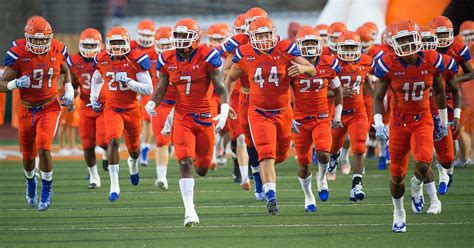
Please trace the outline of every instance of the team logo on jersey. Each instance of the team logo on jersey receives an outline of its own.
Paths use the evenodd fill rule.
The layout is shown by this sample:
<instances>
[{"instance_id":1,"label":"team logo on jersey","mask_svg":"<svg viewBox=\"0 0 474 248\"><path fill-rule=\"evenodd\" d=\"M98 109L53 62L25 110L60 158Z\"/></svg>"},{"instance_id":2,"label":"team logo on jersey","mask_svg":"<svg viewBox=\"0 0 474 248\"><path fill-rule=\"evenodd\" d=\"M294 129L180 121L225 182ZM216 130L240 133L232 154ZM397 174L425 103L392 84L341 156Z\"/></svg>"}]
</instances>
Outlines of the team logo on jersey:
<instances>
[{"instance_id":1,"label":"team logo on jersey","mask_svg":"<svg viewBox=\"0 0 474 248\"><path fill-rule=\"evenodd\" d=\"M127 63L123 64L124 67L128 67L129 65L129 63Z\"/></svg>"},{"instance_id":2,"label":"team logo on jersey","mask_svg":"<svg viewBox=\"0 0 474 248\"><path fill-rule=\"evenodd\" d=\"M53 61L56 61L56 57L52 57L51 60L51 61L55 62Z\"/></svg>"},{"instance_id":3,"label":"team logo on jersey","mask_svg":"<svg viewBox=\"0 0 474 248\"><path fill-rule=\"evenodd\" d=\"M168 67L170 71L174 71L178 69L177 65L172 64L168 66Z\"/></svg>"},{"instance_id":4,"label":"team logo on jersey","mask_svg":"<svg viewBox=\"0 0 474 248\"><path fill-rule=\"evenodd\" d=\"M101 64L103 66L105 66L109 63L106 61L102 61Z\"/></svg>"},{"instance_id":5,"label":"team logo on jersey","mask_svg":"<svg viewBox=\"0 0 474 248\"><path fill-rule=\"evenodd\" d=\"M27 58L22 58L21 61L25 63L29 62L32 60L30 58L26 57Z\"/></svg>"},{"instance_id":6,"label":"team logo on jersey","mask_svg":"<svg viewBox=\"0 0 474 248\"><path fill-rule=\"evenodd\" d=\"M320 75L321 74L323 74L327 71L324 69L323 69L319 70Z\"/></svg>"},{"instance_id":7,"label":"team logo on jersey","mask_svg":"<svg viewBox=\"0 0 474 248\"><path fill-rule=\"evenodd\" d=\"M274 56L274 58L273 56L274 60L280 60L280 56Z\"/></svg>"},{"instance_id":8,"label":"team logo on jersey","mask_svg":"<svg viewBox=\"0 0 474 248\"><path fill-rule=\"evenodd\" d=\"M428 71L426 70L422 70L421 73L421 75L427 75L428 73Z\"/></svg>"},{"instance_id":9,"label":"team logo on jersey","mask_svg":"<svg viewBox=\"0 0 474 248\"><path fill-rule=\"evenodd\" d=\"M405 72L396 72L395 71L394 76L400 77L405 75Z\"/></svg>"},{"instance_id":10,"label":"team logo on jersey","mask_svg":"<svg viewBox=\"0 0 474 248\"><path fill-rule=\"evenodd\" d=\"M254 56L250 56L245 59L249 62L251 62L255 61L256 58Z\"/></svg>"},{"instance_id":11,"label":"team logo on jersey","mask_svg":"<svg viewBox=\"0 0 474 248\"><path fill-rule=\"evenodd\" d=\"M193 70L198 69L199 69L199 64L195 65L193 65Z\"/></svg>"}]
</instances>

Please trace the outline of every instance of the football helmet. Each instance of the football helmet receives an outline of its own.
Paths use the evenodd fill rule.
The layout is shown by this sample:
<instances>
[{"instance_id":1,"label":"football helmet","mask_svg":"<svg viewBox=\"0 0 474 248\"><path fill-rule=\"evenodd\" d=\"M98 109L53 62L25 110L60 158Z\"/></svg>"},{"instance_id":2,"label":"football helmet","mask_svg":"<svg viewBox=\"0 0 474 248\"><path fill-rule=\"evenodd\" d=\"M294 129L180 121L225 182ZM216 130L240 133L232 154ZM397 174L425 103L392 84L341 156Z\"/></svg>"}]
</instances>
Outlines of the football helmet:
<instances>
[{"instance_id":1,"label":"football helmet","mask_svg":"<svg viewBox=\"0 0 474 248\"><path fill-rule=\"evenodd\" d=\"M302 56L305 57L315 57L321 55L322 51L323 44L323 40L318 31L313 28L309 26L303 26L297 34L296 39L296 43L301 52Z\"/></svg>"},{"instance_id":2,"label":"football helmet","mask_svg":"<svg viewBox=\"0 0 474 248\"><path fill-rule=\"evenodd\" d=\"M199 44L201 36L201 30L198 24L195 20L189 18L185 18L177 22L175 26L172 31L172 38L174 45L175 49L184 49L188 48L193 49L197 48Z\"/></svg>"},{"instance_id":3,"label":"football helmet","mask_svg":"<svg viewBox=\"0 0 474 248\"><path fill-rule=\"evenodd\" d=\"M366 54L370 48L374 43L374 41L372 33L369 28L368 28L365 26L360 26L356 31L357 35L360 37L361 43L361 49L362 53Z\"/></svg>"},{"instance_id":4,"label":"football helmet","mask_svg":"<svg viewBox=\"0 0 474 248\"><path fill-rule=\"evenodd\" d=\"M350 62L355 61L360 58L361 54L362 45L361 44L361 40L359 36L357 33L350 31L344 31L339 37L337 41L337 55L341 60Z\"/></svg>"},{"instance_id":5,"label":"football helmet","mask_svg":"<svg viewBox=\"0 0 474 248\"><path fill-rule=\"evenodd\" d=\"M251 46L256 49L261 50L269 50L275 47L278 41L276 30L272 20L266 17L259 17L252 21L250 25L248 33L249 33Z\"/></svg>"},{"instance_id":6,"label":"football helmet","mask_svg":"<svg viewBox=\"0 0 474 248\"><path fill-rule=\"evenodd\" d=\"M171 50L174 49L174 45L172 39L172 28L167 26L164 26L159 28L156 32L154 39L155 51L159 54L165 51Z\"/></svg>"},{"instance_id":7,"label":"football helmet","mask_svg":"<svg viewBox=\"0 0 474 248\"><path fill-rule=\"evenodd\" d=\"M422 43L422 50L436 50L438 45L438 40L436 34L433 29L427 26L419 26Z\"/></svg>"},{"instance_id":8,"label":"football helmet","mask_svg":"<svg viewBox=\"0 0 474 248\"><path fill-rule=\"evenodd\" d=\"M106 39L106 45L105 43L106 51L107 53L112 56L121 56L126 54L130 52L131 49L130 44L130 37L128 31L123 27L118 26L110 29L107 34Z\"/></svg>"},{"instance_id":9,"label":"football helmet","mask_svg":"<svg viewBox=\"0 0 474 248\"><path fill-rule=\"evenodd\" d=\"M229 38L230 34L230 29L228 25L224 23L217 23L210 26L207 31L208 42L210 46L210 47L215 48L221 45L222 44Z\"/></svg>"},{"instance_id":10,"label":"football helmet","mask_svg":"<svg viewBox=\"0 0 474 248\"><path fill-rule=\"evenodd\" d=\"M418 25L414 21L410 20L403 20L398 22L397 22L391 31L392 33L392 41L393 47L395 54L401 57L411 55L416 53L421 50L422 43Z\"/></svg>"},{"instance_id":11,"label":"football helmet","mask_svg":"<svg viewBox=\"0 0 474 248\"><path fill-rule=\"evenodd\" d=\"M444 16L437 16L430 21L429 26L430 28L434 29L438 39L438 46L444 48L450 46L454 39L454 36L453 25L449 18L448 18Z\"/></svg>"},{"instance_id":12,"label":"football helmet","mask_svg":"<svg viewBox=\"0 0 474 248\"><path fill-rule=\"evenodd\" d=\"M137 43L142 47L146 47L144 48L150 47L153 45L155 30L154 22L151 20L146 19L140 22L137 27Z\"/></svg>"},{"instance_id":13,"label":"football helmet","mask_svg":"<svg viewBox=\"0 0 474 248\"><path fill-rule=\"evenodd\" d=\"M246 29L245 24L245 14L239 14L234 21L233 26L233 31L234 35L237 34L245 33Z\"/></svg>"},{"instance_id":14,"label":"football helmet","mask_svg":"<svg viewBox=\"0 0 474 248\"><path fill-rule=\"evenodd\" d=\"M26 41L25 48L29 51L35 54L43 54L49 51L50 49L53 36L53 31L50 25L43 17L39 16L34 16L29 18L24 29L25 33L24 33Z\"/></svg>"},{"instance_id":15,"label":"football helmet","mask_svg":"<svg viewBox=\"0 0 474 248\"><path fill-rule=\"evenodd\" d=\"M245 27L247 31L249 31L250 25L256 18L261 17L268 18L268 16L267 12L263 9L258 7L256 7L249 9L245 14Z\"/></svg>"},{"instance_id":16,"label":"football helmet","mask_svg":"<svg viewBox=\"0 0 474 248\"><path fill-rule=\"evenodd\" d=\"M324 45L328 45L328 28L329 26L325 24L319 24L314 27L314 29L320 34L318 35L322 38Z\"/></svg>"},{"instance_id":17,"label":"football helmet","mask_svg":"<svg viewBox=\"0 0 474 248\"><path fill-rule=\"evenodd\" d=\"M81 32L79 42L79 51L82 57L87 58L93 58L95 55L101 51L102 37L100 33L97 29L91 28L87 28Z\"/></svg>"},{"instance_id":18,"label":"football helmet","mask_svg":"<svg viewBox=\"0 0 474 248\"><path fill-rule=\"evenodd\" d=\"M331 50L336 51L337 49L337 40L340 35L344 32L347 31L347 27L344 23L340 22L333 22L328 28L328 44Z\"/></svg>"},{"instance_id":19,"label":"football helmet","mask_svg":"<svg viewBox=\"0 0 474 248\"><path fill-rule=\"evenodd\" d=\"M468 21L465 21L461 24L459 33L461 34L462 39L464 43L469 44L473 42L474 40L474 21L466 20Z\"/></svg>"},{"instance_id":20,"label":"football helmet","mask_svg":"<svg viewBox=\"0 0 474 248\"><path fill-rule=\"evenodd\" d=\"M365 22L362 26L366 27L370 30L372 37L373 40L376 40L378 36L379 31L378 28L377 24L373 23L375 22Z\"/></svg>"}]
</instances>

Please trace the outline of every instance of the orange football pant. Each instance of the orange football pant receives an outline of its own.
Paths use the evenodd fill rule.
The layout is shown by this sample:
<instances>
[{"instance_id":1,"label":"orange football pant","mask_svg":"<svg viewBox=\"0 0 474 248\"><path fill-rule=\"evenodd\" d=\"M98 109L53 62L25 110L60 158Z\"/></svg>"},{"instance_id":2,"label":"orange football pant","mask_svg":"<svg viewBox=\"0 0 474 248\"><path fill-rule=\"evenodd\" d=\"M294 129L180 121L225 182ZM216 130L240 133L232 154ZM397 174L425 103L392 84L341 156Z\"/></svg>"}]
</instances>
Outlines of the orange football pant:
<instances>
[{"instance_id":1,"label":"orange football pant","mask_svg":"<svg viewBox=\"0 0 474 248\"><path fill-rule=\"evenodd\" d=\"M170 140L171 140L170 136L167 137L161 134L161 130L162 130L165 124L167 118L170 112L174 105L174 101L166 100L165 99L156 109L157 115L151 118L152 130L155 136L156 142L157 147L160 147L165 146L170 144Z\"/></svg>"},{"instance_id":2,"label":"orange football pant","mask_svg":"<svg viewBox=\"0 0 474 248\"><path fill-rule=\"evenodd\" d=\"M85 106L89 103L81 102L81 106L79 110L80 115L79 122L79 133L82 143L83 149L91 149L98 145L102 147L108 147L108 142L106 136L106 130L105 125L104 116L103 112L99 113L94 111L91 107Z\"/></svg>"},{"instance_id":3,"label":"orange football pant","mask_svg":"<svg viewBox=\"0 0 474 248\"><path fill-rule=\"evenodd\" d=\"M239 120L243 117L239 115L239 91L234 90L230 98L230 105L232 109L236 112L237 116L237 118L233 119L229 118L228 120L230 135L231 139L234 140L243 133L242 127L240 123L241 123L241 120Z\"/></svg>"},{"instance_id":4,"label":"orange football pant","mask_svg":"<svg viewBox=\"0 0 474 248\"><path fill-rule=\"evenodd\" d=\"M250 97L249 99L249 94L247 94L240 92L239 97L239 104L238 111L240 118L239 118L242 131L245 136L245 141L247 146L255 147L254 146L254 145L251 134L249 123L249 119L248 115L249 109L250 104L249 103Z\"/></svg>"},{"instance_id":5,"label":"orange football pant","mask_svg":"<svg viewBox=\"0 0 474 248\"><path fill-rule=\"evenodd\" d=\"M342 115L341 120L343 127L332 129L332 141L331 154L335 154L340 150L344 143L346 134L349 133L351 144L351 148L354 153L366 153L366 141L368 129L368 123L366 111L364 107L355 109L344 110Z\"/></svg>"},{"instance_id":6,"label":"orange football pant","mask_svg":"<svg viewBox=\"0 0 474 248\"><path fill-rule=\"evenodd\" d=\"M104 109L104 117L106 128L106 132L108 143L113 139L120 139L123 133L128 151L138 152L140 148L140 140L141 118L140 106L138 105L135 107L128 109L120 109L112 107L106 105Z\"/></svg>"},{"instance_id":7,"label":"orange football pant","mask_svg":"<svg viewBox=\"0 0 474 248\"><path fill-rule=\"evenodd\" d=\"M331 145L332 141L331 136L331 130L329 116L324 117L326 118L310 117L300 120L296 120L302 125L298 127L300 134L293 134L294 143L296 152L298 159L298 163L301 165L306 165L310 164L311 158L311 147L313 143L317 151L329 152Z\"/></svg>"}]
</instances>

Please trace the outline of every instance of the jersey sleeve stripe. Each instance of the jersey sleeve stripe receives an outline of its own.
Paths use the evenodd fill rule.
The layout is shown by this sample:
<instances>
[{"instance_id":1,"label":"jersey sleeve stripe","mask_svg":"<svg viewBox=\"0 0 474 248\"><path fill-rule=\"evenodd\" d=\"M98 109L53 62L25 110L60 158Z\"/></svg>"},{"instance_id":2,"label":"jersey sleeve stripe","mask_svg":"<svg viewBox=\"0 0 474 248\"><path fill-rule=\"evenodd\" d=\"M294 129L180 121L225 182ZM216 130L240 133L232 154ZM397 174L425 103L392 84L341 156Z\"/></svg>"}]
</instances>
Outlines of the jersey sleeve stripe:
<instances>
[{"instance_id":1,"label":"jersey sleeve stripe","mask_svg":"<svg viewBox=\"0 0 474 248\"><path fill-rule=\"evenodd\" d=\"M338 67L338 63L337 59L334 59L332 66L331 64L331 69L334 69L332 70L336 69L337 65Z\"/></svg>"},{"instance_id":2,"label":"jersey sleeve stripe","mask_svg":"<svg viewBox=\"0 0 474 248\"><path fill-rule=\"evenodd\" d=\"M291 43L290 47L287 49L287 53L290 53L290 55L296 46L296 44L295 43Z\"/></svg>"},{"instance_id":3,"label":"jersey sleeve stripe","mask_svg":"<svg viewBox=\"0 0 474 248\"><path fill-rule=\"evenodd\" d=\"M224 44L221 45L221 49L223 52L227 52L227 50Z\"/></svg>"},{"instance_id":4,"label":"jersey sleeve stripe","mask_svg":"<svg viewBox=\"0 0 474 248\"><path fill-rule=\"evenodd\" d=\"M12 41L12 46L14 47L18 46L17 45L16 41Z\"/></svg>"},{"instance_id":5,"label":"jersey sleeve stripe","mask_svg":"<svg viewBox=\"0 0 474 248\"><path fill-rule=\"evenodd\" d=\"M161 53L158 57L158 62L162 65L160 66L164 66L166 64L163 59L162 55Z\"/></svg>"},{"instance_id":6,"label":"jersey sleeve stripe","mask_svg":"<svg viewBox=\"0 0 474 248\"><path fill-rule=\"evenodd\" d=\"M207 57L206 55L205 62L209 62L214 56L219 55L219 54L218 50L214 49L213 50L209 55L208 53Z\"/></svg>"},{"instance_id":7,"label":"jersey sleeve stripe","mask_svg":"<svg viewBox=\"0 0 474 248\"><path fill-rule=\"evenodd\" d=\"M379 50L381 51L377 52L373 59L376 60L377 60L382 57L384 53L383 50Z\"/></svg>"},{"instance_id":8,"label":"jersey sleeve stripe","mask_svg":"<svg viewBox=\"0 0 474 248\"><path fill-rule=\"evenodd\" d=\"M373 68L375 64L374 60L372 59L370 64L371 65L369 66Z\"/></svg>"},{"instance_id":9,"label":"jersey sleeve stripe","mask_svg":"<svg viewBox=\"0 0 474 248\"><path fill-rule=\"evenodd\" d=\"M239 46L239 43L233 38L230 38L229 41L231 43L235 46L237 46L235 47Z\"/></svg>"},{"instance_id":10,"label":"jersey sleeve stripe","mask_svg":"<svg viewBox=\"0 0 474 248\"><path fill-rule=\"evenodd\" d=\"M468 50L468 49L467 45L464 45L464 47L459 54L460 56L464 56L464 55Z\"/></svg>"},{"instance_id":11,"label":"jersey sleeve stripe","mask_svg":"<svg viewBox=\"0 0 474 248\"><path fill-rule=\"evenodd\" d=\"M438 53L438 58L435 64L435 67L439 69L440 65L441 66L443 61L442 58L441 54Z\"/></svg>"},{"instance_id":12,"label":"jersey sleeve stripe","mask_svg":"<svg viewBox=\"0 0 474 248\"><path fill-rule=\"evenodd\" d=\"M73 64L69 56L66 58L66 62L69 67L72 67Z\"/></svg>"},{"instance_id":13,"label":"jersey sleeve stripe","mask_svg":"<svg viewBox=\"0 0 474 248\"><path fill-rule=\"evenodd\" d=\"M242 56L240 52L240 49L237 49L235 53L235 54L238 58L239 60L242 59Z\"/></svg>"},{"instance_id":14,"label":"jersey sleeve stripe","mask_svg":"<svg viewBox=\"0 0 474 248\"><path fill-rule=\"evenodd\" d=\"M7 54L13 58L15 60L19 59L18 58L18 55L17 55L11 51L7 51Z\"/></svg>"},{"instance_id":15,"label":"jersey sleeve stripe","mask_svg":"<svg viewBox=\"0 0 474 248\"><path fill-rule=\"evenodd\" d=\"M148 56L149 55L145 54L143 55L136 60L137 63L140 63L144 60L148 58Z\"/></svg>"},{"instance_id":16,"label":"jersey sleeve stripe","mask_svg":"<svg viewBox=\"0 0 474 248\"><path fill-rule=\"evenodd\" d=\"M379 59L377 63L378 66L386 73L390 72L389 71L388 67L384 64L382 59Z\"/></svg>"},{"instance_id":17,"label":"jersey sleeve stripe","mask_svg":"<svg viewBox=\"0 0 474 248\"><path fill-rule=\"evenodd\" d=\"M65 55L67 54L67 46L64 46L61 52L64 56Z\"/></svg>"}]
</instances>

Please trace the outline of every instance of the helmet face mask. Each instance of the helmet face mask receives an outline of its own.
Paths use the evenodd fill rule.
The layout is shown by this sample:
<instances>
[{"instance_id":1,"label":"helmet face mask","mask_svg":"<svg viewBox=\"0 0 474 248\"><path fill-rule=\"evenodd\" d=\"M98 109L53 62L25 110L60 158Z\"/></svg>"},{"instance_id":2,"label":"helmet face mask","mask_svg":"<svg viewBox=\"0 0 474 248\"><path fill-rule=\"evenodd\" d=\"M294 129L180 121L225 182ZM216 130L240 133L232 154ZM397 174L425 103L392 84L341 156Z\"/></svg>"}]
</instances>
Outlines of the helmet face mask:
<instances>
[{"instance_id":1,"label":"helmet face mask","mask_svg":"<svg viewBox=\"0 0 474 248\"><path fill-rule=\"evenodd\" d=\"M452 28L438 27L436 30L436 35L438 39L438 46L443 48L451 45L454 39L453 30Z\"/></svg>"},{"instance_id":2,"label":"helmet face mask","mask_svg":"<svg viewBox=\"0 0 474 248\"><path fill-rule=\"evenodd\" d=\"M173 41L172 43L171 39L167 39L163 38L164 39L156 40L155 41L155 51L159 54L163 53L164 52L169 50L173 50L174 48Z\"/></svg>"},{"instance_id":3,"label":"helmet face mask","mask_svg":"<svg viewBox=\"0 0 474 248\"><path fill-rule=\"evenodd\" d=\"M323 42L321 37L311 36L306 36L301 38L297 39L297 44L299 49L300 49L302 57L316 57L321 55L322 51L322 46Z\"/></svg>"},{"instance_id":4,"label":"helmet face mask","mask_svg":"<svg viewBox=\"0 0 474 248\"><path fill-rule=\"evenodd\" d=\"M409 56L416 53L421 50L422 45L421 36L418 31L409 31L403 30L392 36L392 42L394 51L396 55L401 57L405 56Z\"/></svg>"},{"instance_id":5,"label":"helmet face mask","mask_svg":"<svg viewBox=\"0 0 474 248\"><path fill-rule=\"evenodd\" d=\"M112 56L121 56L126 54L131 51L130 50L130 41L128 37L124 37L119 35L114 35L111 37L107 37L106 42L106 49L108 54Z\"/></svg>"},{"instance_id":6,"label":"helmet face mask","mask_svg":"<svg viewBox=\"0 0 474 248\"><path fill-rule=\"evenodd\" d=\"M93 39L88 39L84 40L80 40L79 45L79 51L82 57L87 58L93 58L96 54L100 52L100 41L97 41Z\"/></svg>"},{"instance_id":7,"label":"helmet face mask","mask_svg":"<svg viewBox=\"0 0 474 248\"><path fill-rule=\"evenodd\" d=\"M191 30L184 26L179 26L174 29L172 34L173 34L172 40L175 48L178 49L182 49L189 48L194 45L192 44L199 40L199 35L197 31Z\"/></svg>"},{"instance_id":8,"label":"helmet face mask","mask_svg":"<svg viewBox=\"0 0 474 248\"><path fill-rule=\"evenodd\" d=\"M421 33L422 45L422 50L436 50L438 46L438 40L436 35L432 34L429 32L423 32Z\"/></svg>"},{"instance_id":9,"label":"helmet face mask","mask_svg":"<svg viewBox=\"0 0 474 248\"><path fill-rule=\"evenodd\" d=\"M275 47L277 43L277 35L274 27L270 29L270 28L265 27L261 27L257 29L257 30L249 32L252 47L258 50L262 50L264 51L269 50Z\"/></svg>"},{"instance_id":10,"label":"helmet face mask","mask_svg":"<svg viewBox=\"0 0 474 248\"><path fill-rule=\"evenodd\" d=\"M336 51L337 49L337 40L341 34L340 32L334 32L336 33L328 34L328 45L331 50Z\"/></svg>"},{"instance_id":11,"label":"helmet face mask","mask_svg":"<svg viewBox=\"0 0 474 248\"><path fill-rule=\"evenodd\" d=\"M27 50L33 53L38 55L46 53L50 50L53 34L47 35L42 34L44 33L38 33L33 35L26 33L25 34L26 44L25 46Z\"/></svg>"},{"instance_id":12,"label":"helmet face mask","mask_svg":"<svg viewBox=\"0 0 474 248\"><path fill-rule=\"evenodd\" d=\"M153 45L154 39L154 32L150 30L138 30L137 33L138 37L137 38L137 42L140 46L145 47L150 47Z\"/></svg>"},{"instance_id":13,"label":"helmet face mask","mask_svg":"<svg viewBox=\"0 0 474 248\"><path fill-rule=\"evenodd\" d=\"M359 59L361 55L362 46L360 42L356 42L351 40L345 40L347 41L339 42L337 44L337 54L340 59L344 61L351 62L355 61Z\"/></svg>"},{"instance_id":14,"label":"helmet face mask","mask_svg":"<svg viewBox=\"0 0 474 248\"><path fill-rule=\"evenodd\" d=\"M474 40L474 30L465 30L461 32L462 39L464 43L469 44L473 42Z\"/></svg>"}]
</instances>

